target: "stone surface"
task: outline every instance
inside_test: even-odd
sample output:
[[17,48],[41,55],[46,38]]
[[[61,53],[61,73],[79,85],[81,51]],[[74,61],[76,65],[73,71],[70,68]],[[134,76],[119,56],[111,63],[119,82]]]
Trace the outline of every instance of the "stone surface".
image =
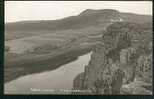
[[[152,78],[152,56],[151,51],[152,53],[151,46],[152,39],[150,36],[152,32],[149,28],[141,27],[141,24],[132,23],[124,22],[116,22],[118,23],[114,23],[108,27],[102,37],[102,43],[97,46],[96,47],[93,51],[89,65],[85,67],[84,78],[83,82],[82,83],[83,88],[86,89],[91,90],[91,94],[110,94],[114,95],[119,94],[151,94],[151,91],[147,90],[142,86],[141,85],[146,82],[150,84],[151,84]],[[134,80],[139,78],[142,83],[142,84],[137,81]]]

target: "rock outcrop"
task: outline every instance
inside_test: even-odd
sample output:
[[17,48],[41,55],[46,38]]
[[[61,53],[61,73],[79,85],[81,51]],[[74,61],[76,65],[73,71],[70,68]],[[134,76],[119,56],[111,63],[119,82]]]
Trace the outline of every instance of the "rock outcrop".
[[106,30],[102,37],[102,43],[100,44],[93,50],[93,54],[91,55],[91,59],[88,65],[89,66],[85,66],[85,71],[81,74],[85,76],[83,76],[77,77],[74,81],[80,80],[81,83],[82,81],[82,89],[80,85],[80,87],[74,87],[75,89],[84,90],[88,90],[92,92],[87,94],[110,94],[114,95],[119,94],[151,94],[151,91],[147,88],[151,88],[152,80],[152,29],[145,25],[143,29],[143,24],[132,23],[124,22],[116,22],[109,26]]

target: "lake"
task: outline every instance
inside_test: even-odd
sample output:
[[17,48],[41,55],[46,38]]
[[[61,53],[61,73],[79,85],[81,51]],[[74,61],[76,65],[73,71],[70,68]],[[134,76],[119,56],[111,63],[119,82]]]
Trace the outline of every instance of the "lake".
[[64,94],[69,94],[71,89],[72,89],[74,77],[75,78],[79,73],[84,72],[84,67],[89,63],[92,52],[90,52],[88,53],[78,57],[75,61],[73,61],[61,66],[58,68],[54,70],[38,73],[28,75],[21,77],[18,78],[9,82],[4,85],[4,93],[7,94]]

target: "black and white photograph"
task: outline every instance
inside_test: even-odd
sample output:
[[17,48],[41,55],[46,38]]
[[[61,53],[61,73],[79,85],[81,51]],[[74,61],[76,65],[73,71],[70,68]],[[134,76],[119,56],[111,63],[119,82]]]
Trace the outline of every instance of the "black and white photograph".
[[4,74],[4,94],[9,95],[29,95],[33,94],[42,95],[153,95],[153,87],[152,83],[153,79],[152,48],[153,43],[152,32],[152,1],[5,1],[5,27]]

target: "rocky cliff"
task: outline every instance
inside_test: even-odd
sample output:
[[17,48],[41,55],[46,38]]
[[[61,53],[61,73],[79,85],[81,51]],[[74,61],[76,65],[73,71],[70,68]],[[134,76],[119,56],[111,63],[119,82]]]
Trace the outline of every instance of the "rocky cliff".
[[152,28],[152,24],[141,24],[125,22],[116,22],[111,25],[107,28],[105,33],[103,33],[102,39],[102,43],[97,46],[93,51],[93,54],[91,55],[91,59],[89,63],[85,68],[85,72],[81,74],[76,77],[74,81],[74,89],[84,90],[88,90],[88,92],[83,93],[86,94],[113,94],[111,95],[118,94],[151,94],[152,86]]

